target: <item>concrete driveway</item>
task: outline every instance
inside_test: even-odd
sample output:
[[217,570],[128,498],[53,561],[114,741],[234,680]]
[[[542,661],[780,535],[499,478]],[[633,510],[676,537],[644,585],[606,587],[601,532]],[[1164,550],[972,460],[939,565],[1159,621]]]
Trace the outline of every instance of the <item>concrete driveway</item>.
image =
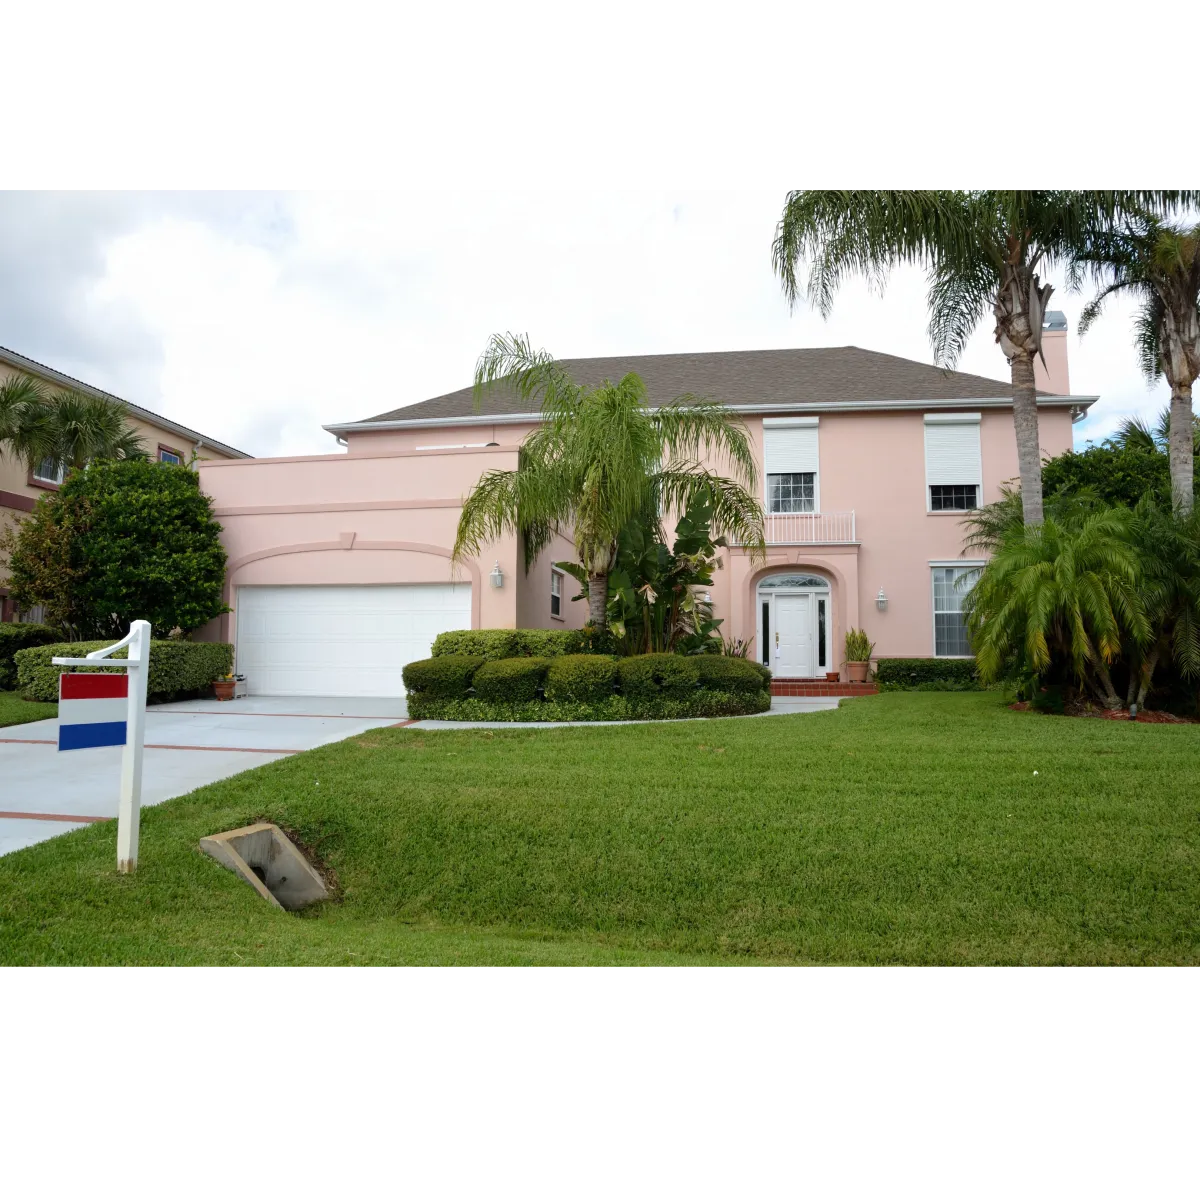
[[[209,699],[154,706],[147,709],[142,805],[149,806],[270,761],[371,730],[407,722],[404,699],[288,698],[253,697],[221,703]],[[56,719],[0,728],[0,855],[116,814],[121,751],[120,746],[58,753]]]

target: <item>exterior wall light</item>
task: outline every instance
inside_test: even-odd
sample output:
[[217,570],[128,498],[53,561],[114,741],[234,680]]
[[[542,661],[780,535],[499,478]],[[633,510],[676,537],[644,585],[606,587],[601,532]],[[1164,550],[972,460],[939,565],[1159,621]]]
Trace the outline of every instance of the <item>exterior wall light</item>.
[[882,587],[881,587],[876,598],[877,607],[879,611],[886,611],[888,606],[888,599]]
[[499,589],[503,587],[504,576],[497,560],[492,571],[490,573],[489,577],[493,588]]

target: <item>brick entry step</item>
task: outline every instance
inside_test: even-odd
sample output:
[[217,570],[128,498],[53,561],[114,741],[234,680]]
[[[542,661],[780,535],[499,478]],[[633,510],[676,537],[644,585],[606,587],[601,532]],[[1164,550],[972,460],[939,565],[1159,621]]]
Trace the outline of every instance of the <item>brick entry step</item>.
[[873,695],[878,694],[878,686],[873,683],[828,682],[824,680],[788,678],[790,679],[773,679],[771,683],[771,694],[779,697],[792,696],[832,696],[836,697]]

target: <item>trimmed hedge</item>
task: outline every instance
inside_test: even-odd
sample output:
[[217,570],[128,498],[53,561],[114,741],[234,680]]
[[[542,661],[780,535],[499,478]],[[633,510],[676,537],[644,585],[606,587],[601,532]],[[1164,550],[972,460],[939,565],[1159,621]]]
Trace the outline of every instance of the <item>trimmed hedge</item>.
[[570,654],[551,659],[547,670],[545,692],[547,701],[561,701],[590,704],[613,697],[617,674],[617,662],[614,658],[588,654]]
[[46,625],[31,623],[6,623],[0,623],[0,690],[9,690],[15,687],[17,680],[17,670],[13,655],[21,650],[62,641],[62,633]]
[[473,681],[476,695],[481,701],[500,703],[517,703],[537,700],[538,692],[544,681],[551,659],[543,657],[518,657],[484,662],[474,674]]
[[695,658],[666,653],[657,653],[624,658],[618,663],[618,675],[622,692],[630,698],[642,698],[660,695],[676,698],[681,698],[695,691],[700,681],[700,669]]
[[913,659],[884,658],[878,660],[875,679],[882,690],[899,690],[910,689],[919,684],[936,683],[951,683],[967,688],[979,686],[974,659],[941,659],[937,658]]
[[616,639],[608,632],[588,628],[579,630],[523,629],[460,630],[441,633],[434,641],[431,653],[434,658],[449,655],[473,655],[492,660],[520,657],[556,657],[575,654],[613,654]]
[[410,695],[408,705],[409,717],[419,720],[501,721],[590,721],[668,720],[745,715],[768,711],[772,699],[767,692],[733,693],[697,689],[691,696],[681,699],[664,696],[628,697],[614,694],[593,702],[538,700],[516,703],[487,702],[476,698],[440,700],[421,695]]
[[771,677],[769,670],[749,660],[730,656],[702,655],[690,660],[696,663],[699,674],[699,683],[701,688],[732,693],[749,693],[768,690]]
[[445,699],[465,699],[471,687],[473,676],[486,660],[479,655],[449,654],[440,657],[410,662],[403,668],[402,678],[408,693],[425,695],[430,698]]
[[[162,639],[151,641],[148,677],[149,698],[158,702],[182,695],[206,691],[215,679],[232,671],[233,649],[231,644]],[[50,662],[53,657],[84,657],[91,652],[112,644],[111,640],[47,644],[18,651],[14,656],[17,667],[18,684],[26,699],[54,702],[58,700],[60,675],[65,669]],[[104,667],[71,668],[88,673],[105,671]],[[115,660],[127,657],[127,647],[112,655]]]

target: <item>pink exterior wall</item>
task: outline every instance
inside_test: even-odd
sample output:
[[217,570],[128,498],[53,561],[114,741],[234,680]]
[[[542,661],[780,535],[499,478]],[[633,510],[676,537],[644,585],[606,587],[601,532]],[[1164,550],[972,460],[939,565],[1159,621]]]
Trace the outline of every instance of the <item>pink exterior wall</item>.
[[519,445],[536,426],[529,422],[518,424],[493,423],[466,425],[452,425],[406,429],[388,429],[367,433],[351,433],[346,436],[347,452],[354,455],[396,451],[414,451],[420,447],[453,445],[482,446],[495,442],[507,446]]
[[1038,390],[1061,395],[1070,395],[1070,390],[1067,351],[1067,332],[1063,330],[1045,330],[1043,334],[1043,355],[1045,359],[1045,367],[1040,359],[1035,359],[1035,384]]

